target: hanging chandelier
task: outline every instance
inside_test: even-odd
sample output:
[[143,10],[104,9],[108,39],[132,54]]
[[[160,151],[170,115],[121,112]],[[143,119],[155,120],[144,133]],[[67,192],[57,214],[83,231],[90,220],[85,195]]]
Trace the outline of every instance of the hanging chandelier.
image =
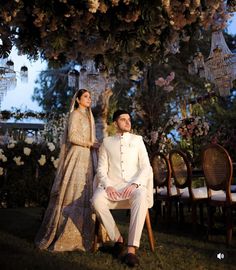
[[200,51],[196,52],[191,62],[189,63],[188,70],[190,74],[195,74],[202,78],[204,78],[209,81],[215,84],[220,96],[225,97],[230,96],[230,91],[233,87],[233,81],[236,80],[236,54],[232,52],[228,47],[222,32],[222,30],[212,31],[211,45],[211,49],[208,58],[204,60],[204,56]]
[[101,93],[106,89],[110,89],[114,87],[114,84],[116,80],[116,77],[114,72],[113,69],[108,70],[107,68],[105,72],[101,67],[97,68],[96,69],[95,62],[92,60],[87,60],[82,63],[82,65],[78,71],[76,67],[71,68],[67,74],[68,78],[68,87],[75,88],[83,88],[88,89],[90,90],[93,102],[93,106],[97,105],[101,97]]
[[218,89],[221,96],[230,96],[230,91],[233,87],[233,82],[236,78],[236,54],[231,52],[227,45],[223,35],[222,31],[216,31],[212,33],[211,49],[209,57],[205,60],[205,75],[207,79],[215,83]]
[[16,87],[17,83],[17,79],[18,75],[18,73],[21,80],[21,81],[27,83],[28,81],[28,69],[24,64],[21,68],[19,72],[15,71],[14,68],[14,63],[13,61],[6,58],[0,58],[0,107],[1,109],[1,104],[3,99],[7,92],[7,91],[12,90]]

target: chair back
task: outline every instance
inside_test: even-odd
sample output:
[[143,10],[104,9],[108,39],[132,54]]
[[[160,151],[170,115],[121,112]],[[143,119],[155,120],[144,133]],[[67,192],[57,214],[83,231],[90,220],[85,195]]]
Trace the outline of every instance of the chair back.
[[202,167],[204,172],[206,184],[208,188],[216,191],[219,190],[224,190],[226,193],[226,197],[231,200],[231,193],[230,188],[232,180],[233,171],[233,167],[231,158],[226,149],[218,144],[210,144],[203,148],[201,162],[202,160]]
[[151,160],[151,164],[153,171],[154,188],[156,189],[162,187],[166,187],[167,189],[167,195],[170,196],[171,178],[171,169],[169,161],[166,156],[163,153],[157,152],[152,156]]
[[[187,154],[182,150],[173,150],[169,152],[169,157],[171,168],[172,173],[176,187],[180,189],[189,188],[189,190],[191,190],[192,170],[191,164],[189,160],[188,159]],[[191,193],[190,196],[192,195]]]

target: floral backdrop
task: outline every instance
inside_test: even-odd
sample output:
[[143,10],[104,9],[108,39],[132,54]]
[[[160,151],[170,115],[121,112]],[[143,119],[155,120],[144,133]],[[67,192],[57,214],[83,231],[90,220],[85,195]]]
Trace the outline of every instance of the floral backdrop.
[[[47,140],[53,136],[49,131],[49,123],[43,133],[46,139],[44,140],[37,141],[32,138],[28,137],[23,140],[16,141],[11,137],[7,143],[0,145],[0,207],[32,206],[37,205],[46,206],[58,163],[59,149],[59,143],[55,143]],[[54,132],[58,135],[61,129],[61,127],[56,131],[54,127]]]

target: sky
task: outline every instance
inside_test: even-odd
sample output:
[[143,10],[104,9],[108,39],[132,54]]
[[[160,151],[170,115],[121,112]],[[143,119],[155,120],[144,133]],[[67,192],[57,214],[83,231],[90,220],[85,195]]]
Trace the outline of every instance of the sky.
[[[36,86],[35,81],[42,70],[46,69],[47,65],[45,61],[40,60],[30,62],[26,56],[19,56],[14,49],[8,58],[14,62],[15,70],[18,74],[17,82],[17,86],[13,90],[9,90],[6,95],[3,99],[1,106],[1,110],[11,110],[11,108],[16,108],[25,111],[31,110],[37,112],[43,111],[36,101],[32,102],[32,97],[34,90]],[[26,65],[28,68],[28,83],[22,83],[19,77],[19,72],[22,65]],[[229,25],[227,29],[229,34],[236,34],[236,12],[233,17],[229,23]]]
[[[37,102],[32,102],[32,96],[36,85],[35,82],[39,75],[40,71],[46,69],[47,65],[46,61],[39,60],[35,61],[29,61],[26,56],[23,55],[19,56],[16,50],[12,50],[12,51],[8,59],[11,59],[14,63],[14,69],[17,74],[17,84],[15,88],[11,90],[7,91],[6,95],[3,99],[1,106],[1,110],[9,110],[13,107],[19,109],[22,111],[26,111],[30,110],[39,112],[42,111]],[[21,82],[19,73],[21,66],[25,66],[24,65],[28,67],[28,83]]]

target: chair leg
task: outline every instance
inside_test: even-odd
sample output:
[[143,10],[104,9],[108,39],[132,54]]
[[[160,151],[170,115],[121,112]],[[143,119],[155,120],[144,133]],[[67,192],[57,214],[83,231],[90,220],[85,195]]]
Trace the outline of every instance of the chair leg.
[[178,202],[179,201],[175,200],[174,201],[176,212],[176,219],[178,223],[179,217],[179,207]]
[[192,206],[192,227],[194,232],[198,231],[197,230],[197,215],[196,211],[197,213],[196,205],[193,201]]
[[95,252],[97,251],[98,241],[99,229],[100,223],[98,218],[97,217],[96,215],[95,220],[95,230],[94,241],[92,251]]
[[226,243],[228,245],[230,245],[232,238],[232,236],[233,222],[231,209],[232,208],[228,207],[226,209],[226,223],[227,221],[226,228],[227,228]]
[[204,220],[203,207],[204,207],[203,203],[199,203],[199,207],[200,217],[200,222],[201,226],[204,226]]
[[151,251],[154,252],[154,240],[153,233],[150,220],[149,210],[148,209],[146,216],[146,226],[148,234],[149,242]]
[[167,224],[169,225],[171,220],[172,206],[172,202],[170,201],[168,201],[166,202],[167,206]]
[[207,208],[208,216],[208,223],[207,234],[208,240],[211,240],[211,236],[213,224],[213,207],[210,205],[209,204]]
[[184,207],[183,202],[180,201],[179,204],[179,223],[182,224],[184,223]]

